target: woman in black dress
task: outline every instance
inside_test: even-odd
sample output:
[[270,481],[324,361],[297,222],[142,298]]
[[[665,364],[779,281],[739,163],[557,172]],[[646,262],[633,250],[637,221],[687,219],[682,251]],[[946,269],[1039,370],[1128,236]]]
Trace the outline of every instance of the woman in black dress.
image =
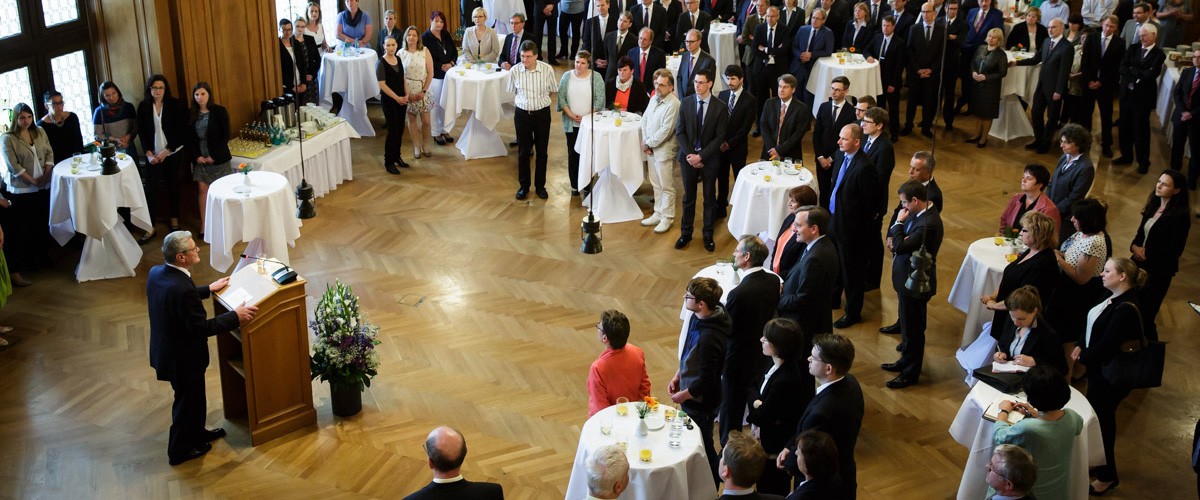
[[985,44],[978,47],[972,60],[971,74],[975,87],[971,96],[971,110],[980,120],[975,136],[965,141],[969,143],[976,143],[979,148],[986,147],[993,119],[998,118],[1002,80],[1007,74],[1007,57],[1001,46],[1003,39],[1003,31],[996,27],[988,32]]
[[[186,136],[186,145],[187,157],[192,163],[192,179],[198,183],[199,189],[198,197],[201,228],[205,227],[207,196],[209,186],[218,179],[233,172],[231,165],[232,155],[228,147],[230,136],[230,120],[226,107],[214,103],[212,87],[206,82],[200,81],[193,88],[192,105],[189,109],[189,124]],[[199,236],[204,240],[202,231]]]
[[389,37],[384,42],[385,55],[377,62],[376,77],[380,86],[382,106],[387,125],[387,133],[384,150],[385,168],[389,174],[400,175],[397,165],[406,169],[410,166],[401,158],[401,147],[408,101],[407,97],[403,64],[396,55],[399,45],[397,40]]
[[1148,281],[1139,294],[1146,334],[1148,340],[1158,340],[1155,320],[1173,277],[1178,270],[1180,257],[1184,249],[1190,228],[1189,206],[1189,195],[1184,174],[1175,170],[1165,170],[1160,176],[1154,191],[1150,194],[1142,211],[1142,219],[1130,248],[1133,260],[1138,267],[1147,271]]
[[1129,393],[1131,389],[1104,378],[1102,367],[1117,355],[1124,341],[1139,338],[1142,333],[1137,290],[1144,286],[1147,280],[1147,272],[1137,267],[1129,258],[1111,258],[1105,263],[1101,278],[1107,293],[1086,315],[1089,326],[1078,339],[1075,347],[1071,353],[1072,360],[1085,366],[1088,383],[1087,398],[1094,410],[1101,429],[1106,461],[1104,465],[1095,468],[1095,479],[1089,488],[1091,495],[1102,494],[1119,485],[1119,480],[1115,463],[1116,412],[1120,403]]
[[1049,36],[1047,28],[1040,23],[1041,16],[1040,9],[1031,6],[1027,8],[1024,22],[1015,24],[1010,31],[1005,45],[1011,50],[1019,50],[1034,53],[1038,51]]
[[1042,304],[1038,289],[1031,285],[1025,285],[1013,291],[1005,301],[1010,321],[997,336],[997,351],[994,355],[994,361],[1001,362],[1010,361],[1020,366],[1028,366],[1047,365],[1056,368],[1059,374],[1065,373],[1067,365],[1057,334],[1041,314]]
[[45,132],[54,154],[54,158],[61,161],[83,152],[83,141],[80,122],[78,117],[75,113],[65,110],[65,103],[62,94],[54,89],[44,92],[44,103],[47,109],[47,114],[37,121],[37,125]]
[[785,219],[777,235],[775,245],[772,251],[770,267],[772,271],[785,280],[790,271],[804,251],[806,244],[796,240],[793,225],[796,213],[800,207],[818,204],[818,198],[815,190],[805,184],[788,190],[788,204],[789,214]]
[[1029,249],[1005,267],[998,289],[995,294],[982,296],[980,301],[989,309],[995,311],[991,329],[992,336],[998,338],[1007,328],[1010,321],[1006,300],[1014,290],[1027,285],[1033,285],[1038,291],[1040,297],[1052,298],[1058,278],[1058,265],[1053,249],[1057,247],[1057,228],[1053,220],[1042,212],[1025,212],[1021,219],[1022,229],[1020,233],[1021,240]]
[[768,455],[762,476],[757,484],[759,492],[783,495],[789,492],[789,474],[775,467],[776,457],[795,433],[800,417],[815,391],[815,381],[807,371],[807,363],[800,363],[802,354],[811,350],[798,324],[790,319],[776,318],[764,325],[762,341],[762,354],[770,357],[772,362],[755,381],[748,394],[750,403],[747,421],[758,428],[762,446]]
[[[147,80],[143,100],[138,107],[138,133],[146,158],[146,180],[145,189],[149,205],[154,206],[154,192],[160,183],[165,184],[166,191],[165,210],[170,216],[169,226],[172,231],[179,230],[180,202],[178,171],[186,155],[179,150],[187,140],[188,115],[183,102],[172,95],[169,84],[163,75],[153,75]],[[138,240],[143,244],[156,234],[153,229]]]
[[439,105],[446,72],[455,65],[458,55],[458,50],[447,26],[445,15],[440,11],[433,11],[430,16],[430,28],[421,35],[421,44],[428,50],[433,62],[433,79],[429,88],[429,93],[432,98],[431,121],[431,134],[436,144],[441,145],[451,143],[455,140],[448,133],[454,126],[454,120],[445,121],[445,110]]

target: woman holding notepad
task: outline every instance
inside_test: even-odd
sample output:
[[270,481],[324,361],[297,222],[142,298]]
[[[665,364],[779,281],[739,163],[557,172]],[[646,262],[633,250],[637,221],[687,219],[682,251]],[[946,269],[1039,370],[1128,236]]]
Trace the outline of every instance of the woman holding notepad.
[[[1034,497],[1052,499],[1071,498],[1070,487],[1071,458],[1074,438],[1083,430],[1083,420],[1075,411],[1064,408],[1070,399],[1071,393],[1063,373],[1049,366],[1039,365],[1029,370],[1024,379],[1024,387],[1028,402],[1003,401],[999,405],[999,414],[994,424],[993,439],[995,445],[1010,444],[1019,446],[1033,454],[1037,467],[1037,479],[1031,492]],[[1010,424],[1009,413],[1019,412],[1025,416],[1014,424]],[[995,491],[989,491],[987,498],[991,498]]]

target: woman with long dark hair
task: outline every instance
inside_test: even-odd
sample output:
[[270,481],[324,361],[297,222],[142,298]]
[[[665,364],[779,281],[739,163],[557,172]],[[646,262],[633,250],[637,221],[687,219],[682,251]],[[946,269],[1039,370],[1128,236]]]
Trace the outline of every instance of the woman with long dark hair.
[[137,133],[137,115],[134,106],[123,99],[123,94],[117,85],[110,81],[100,83],[97,98],[101,104],[95,109],[93,116],[94,132],[97,140],[114,142],[117,150],[136,158],[137,152],[133,140]]
[[199,185],[198,201],[202,229],[205,223],[207,191],[210,185],[218,179],[233,172],[230,163],[232,156],[227,145],[230,133],[230,123],[227,109],[213,102],[211,86],[206,82],[198,82],[192,89],[193,104],[190,111],[190,126],[187,134],[188,148],[188,158],[192,160],[193,178]]
[[12,284],[16,286],[28,286],[33,283],[25,277],[23,273],[34,270],[40,261],[45,260],[48,234],[49,183],[55,161],[52,149],[45,133],[35,124],[33,110],[26,103],[19,103],[13,107],[13,117],[8,131],[0,137],[0,163],[3,167],[3,196],[0,200],[0,221],[8,238],[3,248],[10,272]]
[[385,55],[377,62],[376,77],[380,86],[382,107],[387,125],[387,134],[384,147],[384,159],[386,172],[399,176],[400,172],[397,166],[405,168],[410,166],[402,159],[401,152],[402,140],[407,112],[408,98],[406,92],[404,65],[397,55],[398,41],[392,37],[384,40]]
[[[144,98],[138,108],[139,133],[147,162],[146,191],[149,206],[154,207],[155,192],[160,183],[165,184],[165,210],[170,216],[169,226],[172,231],[179,230],[180,203],[179,198],[179,167],[186,157],[180,150],[186,143],[188,121],[186,108],[182,101],[172,95],[169,84],[164,76],[155,74],[146,83]],[[138,241],[143,244],[155,235],[152,229]]]
[[1155,320],[1172,280],[1179,267],[1179,260],[1186,244],[1191,225],[1189,215],[1189,195],[1184,174],[1178,171],[1167,169],[1161,174],[1153,192],[1149,195],[1142,211],[1142,218],[1135,237],[1130,246],[1133,261],[1148,274],[1148,281],[1139,294],[1147,339],[1158,340]]
[[428,51],[433,61],[433,79],[429,87],[429,93],[431,97],[431,135],[436,144],[441,145],[454,142],[454,138],[449,135],[455,124],[455,119],[446,120],[445,111],[440,104],[441,96],[446,72],[455,65],[458,55],[458,50],[448,30],[445,14],[440,11],[433,11],[430,15],[430,28],[420,36],[422,44]]

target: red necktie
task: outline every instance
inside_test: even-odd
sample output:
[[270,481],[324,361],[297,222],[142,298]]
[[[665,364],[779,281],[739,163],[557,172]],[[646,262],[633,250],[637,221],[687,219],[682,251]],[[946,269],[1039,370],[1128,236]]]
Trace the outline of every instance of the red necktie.
[[1193,97],[1197,90],[1198,85],[1200,85],[1200,69],[1196,69],[1194,72],[1194,76],[1191,89],[1186,100],[1185,106],[1190,110],[1192,106],[1192,101]]
[[641,56],[640,64],[639,69],[639,81],[645,82],[644,75],[646,67],[646,52],[647,51],[643,50]]
[[777,145],[781,140],[781,133],[782,127],[784,120],[786,114],[787,104],[781,102],[781,110],[779,118],[779,124],[777,128],[777,133],[775,139]]
[[711,4],[711,8],[715,11],[715,8],[719,0],[712,0]]
[[981,28],[982,24],[985,17],[986,11],[981,10],[978,15],[975,23],[974,30],[978,33]]

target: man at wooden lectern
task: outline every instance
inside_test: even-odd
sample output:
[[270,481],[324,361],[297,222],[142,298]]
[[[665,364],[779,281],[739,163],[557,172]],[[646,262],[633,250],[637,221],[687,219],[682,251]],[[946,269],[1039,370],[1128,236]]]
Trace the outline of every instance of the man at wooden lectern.
[[168,447],[169,464],[176,465],[201,456],[212,449],[210,442],[225,436],[226,432],[221,428],[205,430],[206,399],[204,375],[209,362],[208,337],[233,329],[252,320],[258,308],[242,304],[232,311],[208,320],[202,300],[225,287],[230,279],[224,277],[206,286],[195,286],[189,270],[200,262],[198,248],[189,231],[175,231],[165,236],[162,248],[166,264],[152,267],[147,282],[147,298],[151,330],[150,347],[150,364],[156,371],[158,380],[169,381],[174,391]]

